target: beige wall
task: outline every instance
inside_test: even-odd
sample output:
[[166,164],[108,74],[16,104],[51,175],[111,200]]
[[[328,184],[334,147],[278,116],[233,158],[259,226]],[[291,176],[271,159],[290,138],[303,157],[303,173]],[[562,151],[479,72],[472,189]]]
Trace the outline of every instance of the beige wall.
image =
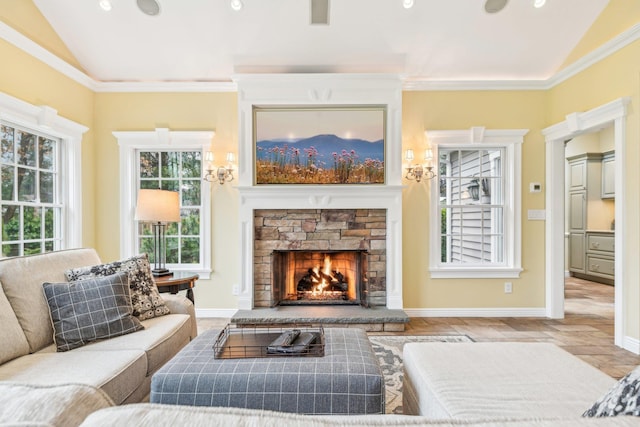
[[[404,92],[403,97],[403,149],[414,148],[418,153],[426,147],[424,130],[445,130],[468,129],[473,126],[483,126],[489,129],[529,129],[522,147],[523,160],[522,169],[522,262],[524,270],[519,279],[430,279],[428,271],[429,248],[428,243],[429,215],[428,184],[407,183],[403,199],[403,264],[404,308],[481,308],[544,307],[544,246],[544,221],[526,221],[527,209],[544,209],[544,193],[528,193],[529,182],[544,182],[545,150],[541,129],[545,126],[544,111],[545,93],[538,91],[477,91],[472,92]],[[513,282],[513,294],[504,294],[504,281]]]

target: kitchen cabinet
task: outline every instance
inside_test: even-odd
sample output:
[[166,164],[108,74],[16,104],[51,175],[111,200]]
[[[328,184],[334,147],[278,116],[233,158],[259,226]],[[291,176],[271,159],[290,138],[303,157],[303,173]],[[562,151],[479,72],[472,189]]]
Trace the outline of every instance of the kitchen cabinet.
[[615,236],[613,232],[603,231],[586,231],[586,238],[587,245],[586,252],[586,274],[592,277],[591,280],[610,284],[614,284],[615,268]]
[[604,153],[602,161],[602,188],[601,197],[604,199],[610,199],[615,198],[615,151],[612,151]]

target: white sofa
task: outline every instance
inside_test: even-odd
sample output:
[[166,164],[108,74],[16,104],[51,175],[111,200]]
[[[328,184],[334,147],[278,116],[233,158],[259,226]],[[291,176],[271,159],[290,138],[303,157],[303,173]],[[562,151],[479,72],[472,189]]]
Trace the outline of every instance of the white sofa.
[[144,329],[134,333],[95,342],[66,352],[57,352],[53,339],[54,332],[49,312],[49,307],[43,293],[43,282],[66,282],[65,271],[69,269],[100,264],[101,260],[94,249],[74,249],[31,256],[10,258],[0,260],[0,347],[0,384],[5,382],[47,386],[65,384],[85,384],[102,390],[116,404],[139,402],[148,397],[152,374],[171,358],[197,334],[193,303],[183,296],[171,295],[162,296],[170,310],[171,314],[142,321]]

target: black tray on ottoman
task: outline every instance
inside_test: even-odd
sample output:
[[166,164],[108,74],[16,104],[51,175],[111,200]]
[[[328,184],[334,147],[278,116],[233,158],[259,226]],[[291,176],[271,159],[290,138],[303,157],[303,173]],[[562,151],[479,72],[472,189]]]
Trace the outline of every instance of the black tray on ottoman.
[[215,359],[274,357],[303,357],[307,356],[319,357],[324,356],[324,329],[320,327],[312,327],[304,325],[296,325],[271,327],[262,325],[253,327],[238,327],[227,325],[219,334],[213,346]]

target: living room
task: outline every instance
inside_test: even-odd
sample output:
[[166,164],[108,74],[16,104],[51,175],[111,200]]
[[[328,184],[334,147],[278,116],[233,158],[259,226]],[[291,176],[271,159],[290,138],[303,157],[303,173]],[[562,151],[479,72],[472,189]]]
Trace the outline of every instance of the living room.
[[[640,30],[640,6],[634,0],[611,0],[603,4],[560,62],[542,79],[412,79],[384,68],[353,72],[315,72],[287,73],[272,65],[273,73],[253,72],[247,63],[226,80],[205,81],[103,80],[77,57],[46,17],[43,1],[4,0],[0,12],[0,51],[5,65],[0,71],[0,91],[6,96],[41,109],[42,121],[66,119],[82,127],[76,185],[78,193],[72,206],[77,216],[65,247],[94,247],[104,262],[135,255],[135,196],[123,152],[129,138],[142,137],[149,146],[178,143],[182,132],[207,134],[197,145],[222,160],[228,152],[234,154],[234,182],[203,184],[203,235],[208,244],[195,289],[195,313],[200,320],[230,319],[238,309],[253,309],[253,262],[245,224],[254,218],[243,209],[256,198],[253,151],[252,105],[299,105],[294,89],[305,94],[306,105],[387,105],[386,180],[384,186],[338,186],[337,195],[328,194],[327,186],[297,187],[283,192],[300,193],[301,202],[290,202],[290,208],[361,208],[346,201],[330,206],[336,199],[369,196],[361,205],[389,210],[398,233],[387,238],[387,306],[404,311],[411,319],[433,325],[438,318],[471,319],[488,322],[501,318],[522,318],[522,324],[560,318],[564,315],[564,214],[564,154],[558,159],[564,141],[594,128],[614,124],[617,156],[616,239],[615,331],[609,344],[640,355],[640,273],[636,254],[640,252],[640,228],[637,186],[640,182],[638,167],[640,124],[637,106],[640,102]],[[487,277],[473,272],[455,278],[433,271],[434,226],[439,227],[433,204],[438,194],[431,179],[420,182],[406,178],[406,150],[413,149],[419,162],[425,150],[447,131],[462,132],[468,140],[487,138],[496,130],[527,130],[521,142],[521,165],[515,191],[520,229],[511,272]],[[383,97],[354,95],[337,102],[351,80],[353,88],[385,92]],[[243,18],[225,4],[225,18],[236,20]],[[420,12],[421,1],[401,13]],[[510,1],[505,10],[489,17],[497,18],[515,4]],[[242,13],[250,12],[252,2],[246,1]],[[530,191],[530,184],[538,184],[541,191]],[[267,203],[257,209],[281,207]],[[315,205],[308,203],[309,195],[316,197]],[[529,216],[542,212],[543,220]],[[379,202],[386,197],[400,201]],[[292,90],[288,99],[283,86]]]

